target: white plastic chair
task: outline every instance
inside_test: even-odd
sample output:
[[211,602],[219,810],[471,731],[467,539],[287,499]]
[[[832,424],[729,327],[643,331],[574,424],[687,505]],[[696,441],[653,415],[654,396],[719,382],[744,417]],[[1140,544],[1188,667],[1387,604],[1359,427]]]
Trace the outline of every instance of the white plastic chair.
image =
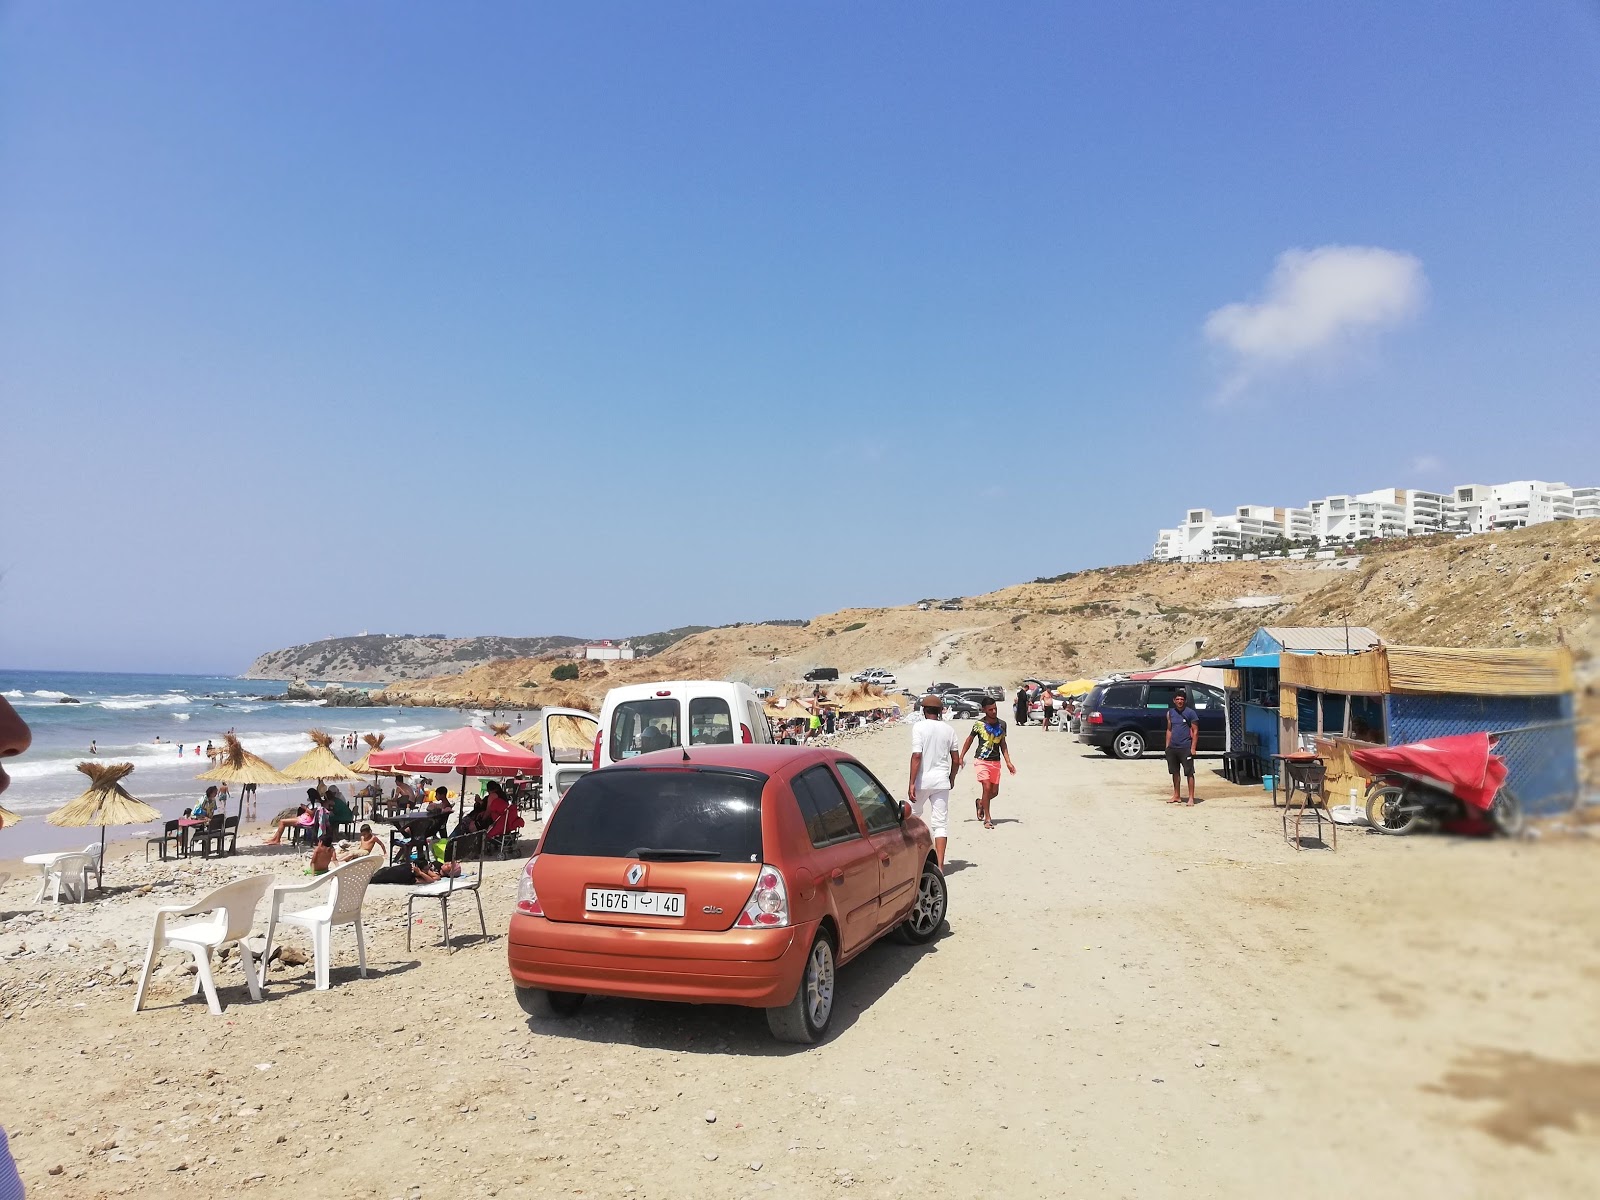
[[35,902],[41,901],[48,895],[52,902],[59,904],[64,891],[70,901],[81,902],[86,898],[87,884],[86,876],[92,869],[90,856],[79,853],[57,855],[52,861],[41,867],[42,874],[41,887]]
[[[260,982],[250,939],[256,908],[275,880],[270,874],[238,879],[186,906],[163,906],[156,909],[153,932],[135,998],[134,1012],[140,1011],[157,955],[166,946],[185,951],[194,956],[197,976],[194,995],[204,989],[210,1013],[221,1014],[211,967],[212,954],[222,946],[237,942],[247,987],[252,1000],[261,1000]],[[168,926],[170,918],[210,914],[206,919]]]
[[407,951],[411,949],[414,924],[413,908],[417,899],[436,899],[440,901],[444,944],[449,951],[454,952],[449,941],[448,904],[451,897],[457,893],[470,892],[477,903],[482,934],[486,939],[487,933],[479,890],[482,880],[486,835],[480,831],[449,838],[452,857],[464,846],[471,848],[475,840],[476,865],[473,873],[467,875],[465,865],[456,860],[456,865],[463,873],[457,876],[446,875],[434,882],[413,887],[408,895],[407,914]]
[[[313,945],[315,986],[317,990],[328,990],[331,961],[331,930],[335,925],[354,924],[360,977],[367,977],[364,927],[361,912],[364,896],[373,874],[386,863],[383,854],[370,854],[341,865],[321,876],[302,884],[277,885],[273,890],[271,915],[265,940],[260,945],[264,983],[277,924],[281,922],[302,927],[310,933]],[[282,910],[283,900],[290,896],[309,894],[325,888],[332,890],[325,902],[315,906],[286,912]]]
[[85,876],[93,875],[95,890],[103,890],[103,884],[101,875],[103,847],[99,840],[89,844],[82,853],[88,862],[85,868]]

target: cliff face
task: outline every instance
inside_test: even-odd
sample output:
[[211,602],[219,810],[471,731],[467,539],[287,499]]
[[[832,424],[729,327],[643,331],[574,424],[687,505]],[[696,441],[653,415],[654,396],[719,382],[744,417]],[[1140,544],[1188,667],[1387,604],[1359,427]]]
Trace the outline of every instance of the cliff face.
[[1194,639],[1202,639],[1205,656],[1237,651],[1260,625],[1367,625],[1391,642],[1449,646],[1527,646],[1566,641],[1574,647],[1582,678],[1592,693],[1595,596],[1600,579],[1600,520],[1545,525],[1510,534],[1385,547],[1358,559],[1311,561],[1272,560],[1210,564],[1148,563],[1091,570],[966,599],[960,611],[906,607],[845,610],[796,625],[752,625],[710,630],[687,637],[647,660],[582,663],[576,681],[554,681],[550,658],[496,661],[385,689],[388,703],[518,707],[563,703],[593,709],[608,688],[626,683],[685,678],[726,678],[773,686],[797,680],[810,666],[837,666],[845,676],[868,667],[890,667],[903,685],[918,689],[934,681],[1013,684],[1023,676],[1091,677],[1194,656]]
[[456,639],[424,636],[374,634],[330,639],[269,652],[258,657],[241,677],[249,679],[332,680],[348,682],[386,682],[421,678],[468,669],[497,659],[537,657],[580,643],[583,639],[563,636],[520,638],[489,636]]

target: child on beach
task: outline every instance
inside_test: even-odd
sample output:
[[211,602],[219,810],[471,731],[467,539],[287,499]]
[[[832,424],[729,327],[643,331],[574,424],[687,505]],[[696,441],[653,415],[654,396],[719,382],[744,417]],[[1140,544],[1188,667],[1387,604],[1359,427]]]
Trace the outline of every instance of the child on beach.
[[312,853],[310,864],[310,874],[319,875],[327,872],[335,859],[335,851],[331,837],[324,835],[318,842]]
[[358,843],[355,847],[345,852],[342,856],[342,860],[347,862],[372,854],[385,854],[381,840],[374,832],[370,824],[364,824],[360,827]]

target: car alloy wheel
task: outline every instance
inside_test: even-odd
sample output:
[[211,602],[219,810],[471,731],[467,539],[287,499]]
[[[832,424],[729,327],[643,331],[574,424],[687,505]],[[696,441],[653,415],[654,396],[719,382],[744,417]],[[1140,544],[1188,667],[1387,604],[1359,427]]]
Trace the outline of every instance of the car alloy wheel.
[[822,1039],[831,1018],[835,991],[835,965],[832,942],[827,932],[819,930],[808,954],[801,979],[791,1000],[784,1006],[766,1009],[770,1032],[779,1040],[799,1044],[812,1044]]
[[1139,733],[1132,731],[1126,731],[1118,734],[1114,740],[1113,747],[1115,755],[1122,759],[1134,759],[1142,756],[1145,748],[1144,740]]
[[919,880],[916,898],[908,915],[895,930],[896,939],[906,944],[921,945],[933,941],[943,926],[947,911],[948,895],[945,879],[936,864],[930,860],[924,866]]
[[806,1014],[811,1025],[819,1029],[825,1027],[831,1015],[835,986],[835,967],[830,943],[824,938],[817,940],[812,950],[802,984],[805,1000]]

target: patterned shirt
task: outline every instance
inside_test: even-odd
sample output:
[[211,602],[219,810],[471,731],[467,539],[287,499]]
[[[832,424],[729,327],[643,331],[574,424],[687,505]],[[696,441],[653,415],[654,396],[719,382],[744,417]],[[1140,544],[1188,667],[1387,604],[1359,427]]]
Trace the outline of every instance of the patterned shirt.
[[971,737],[978,739],[978,747],[974,755],[977,759],[985,761],[1000,761],[1002,757],[1002,748],[1005,741],[1007,725],[1003,720],[997,719],[994,725],[986,725],[981,719],[972,725]]

